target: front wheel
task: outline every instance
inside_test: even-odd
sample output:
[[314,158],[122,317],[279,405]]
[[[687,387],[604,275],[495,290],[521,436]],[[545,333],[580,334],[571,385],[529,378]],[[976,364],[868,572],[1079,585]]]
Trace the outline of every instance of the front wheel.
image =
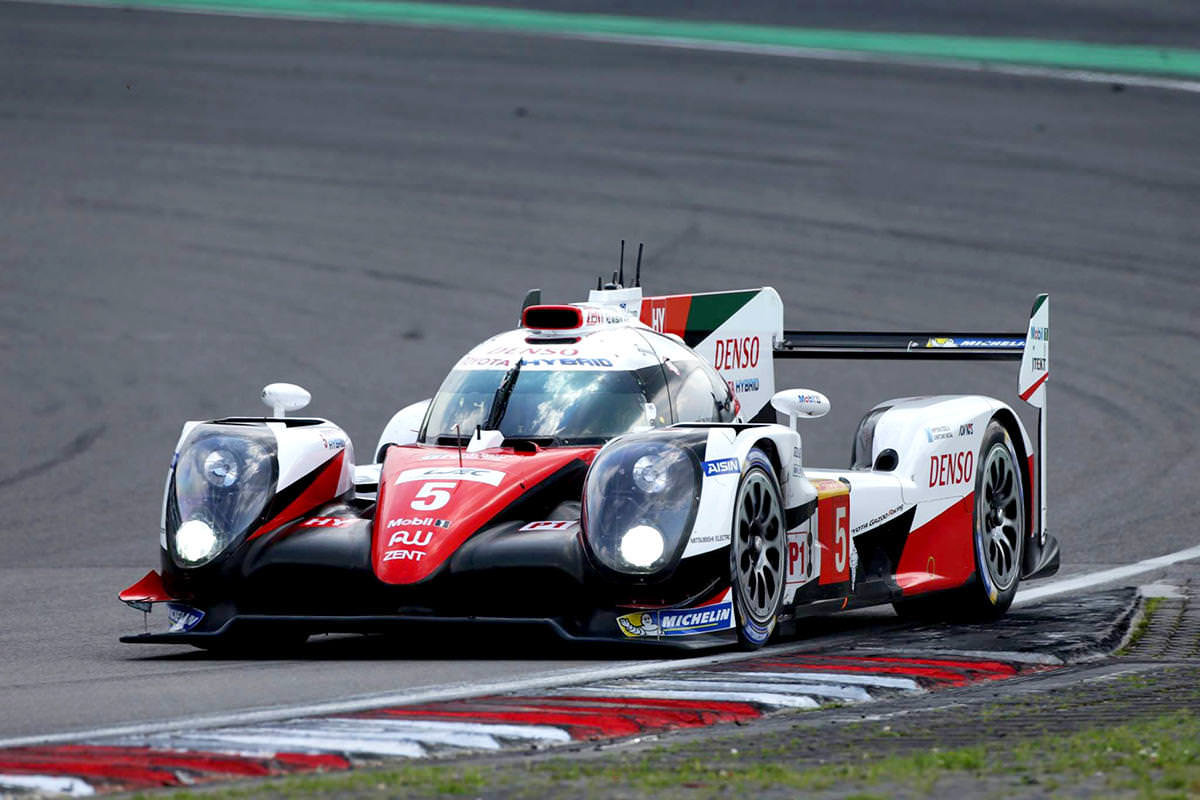
[[976,474],[973,537],[976,578],[965,590],[966,610],[972,617],[979,619],[993,619],[1003,615],[1009,608],[1017,592],[1023,560],[1023,550],[1027,527],[1027,519],[1023,479],[1018,458],[1008,431],[996,421],[991,421],[985,432]]
[[785,573],[786,527],[782,496],[770,461],[761,450],[751,450],[746,460],[747,466],[739,483],[735,499],[731,551],[731,574],[739,645],[744,649],[752,650],[761,647],[772,635],[783,598]]

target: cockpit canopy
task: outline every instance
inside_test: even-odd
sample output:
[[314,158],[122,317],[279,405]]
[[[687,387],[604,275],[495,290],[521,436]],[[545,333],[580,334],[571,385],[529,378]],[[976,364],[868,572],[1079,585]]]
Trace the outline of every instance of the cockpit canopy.
[[[624,330],[616,342],[614,332],[592,335],[607,340],[594,358],[588,352],[601,342],[576,343],[567,359],[546,354],[548,347],[532,348],[540,352],[526,354],[492,339],[469,354],[449,374],[433,399],[419,439],[431,444],[452,444],[472,435],[477,428],[492,423],[509,439],[535,440],[542,444],[599,444],[622,434],[648,430],[678,422],[731,422],[735,414],[732,393],[716,371],[685,347],[667,337],[648,331]],[[513,371],[519,359],[522,367]]]

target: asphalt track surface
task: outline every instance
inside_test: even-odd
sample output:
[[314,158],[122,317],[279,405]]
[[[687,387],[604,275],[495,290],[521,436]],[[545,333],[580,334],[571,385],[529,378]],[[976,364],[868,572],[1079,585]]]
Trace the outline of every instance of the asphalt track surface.
[[[418,640],[389,647],[319,643],[302,659],[228,663],[182,648],[138,649],[115,641],[142,624],[114,595],[154,565],[163,475],[182,420],[259,413],[258,388],[273,379],[300,382],[314,393],[312,412],[341,422],[366,456],[393,409],[431,393],[454,358],[477,341],[514,323],[523,291],[539,285],[549,300],[574,300],[615,262],[617,240],[647,241],[646,289],[663,294],[773,284],[786,300],[788,327],[1021,329],[1034,293],[1050,291],[1055,332],[1051,383],[1050,526],[1064,544],[1064,573],[1129,562],[1195,545],[1200,463],[1196,408],[1200,290],[1200,98],[1192,94],[930,69],[693,52],[519,36],[2,3],[0,9],[0,407],[5,409],[0,459],[0,735],[8,736],[507,676],[597,662],[597,654],[491,644],[482,658],[469,640],[449,649]],[[867,407],[888,396],[957,391],[1013,396],[1012,366],[791,364],[780,369],[780,384],[816,387],[831,396],[833,413],[803,429],[810,464],[844,465],[854,424]],[[1103,8],[1079,24],[1116,42],[1129,39]]]

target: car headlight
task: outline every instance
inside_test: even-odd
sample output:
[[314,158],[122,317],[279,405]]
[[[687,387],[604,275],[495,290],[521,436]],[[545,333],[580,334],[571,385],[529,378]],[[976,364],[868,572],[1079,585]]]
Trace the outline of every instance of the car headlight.
[[669,567],[682,550],[694,520],[702,480],[699,459],[689,444],[694,432],[662,431],[615,439],[598,454],[589,471],[585,486],[583,515],[585,539],[590,550],[600,564],[616,572],[646,575],[657,573]]
[[679,461],[686,458],[686,452],[677,448],[664,451],[658,451],[639,457],[633,466],[632,475],[636,487],[644,492],[653,494],[664,491],[667,487],[672,476],[672,467]]
[[219,488],[227,488],[237,481],[238,473],[238,465],[236,459],[228,450],[218,449],[210,452],[205,458],[203,466],[204,475],[210,484]]
[[643,568],[648,567],[660,559],[665,549],[665,545],[662,534],[654,527],[645,524],[635,526],[623,534],[620,544],[620,554],[627,563],[633,566]]
[[175,534],[176,554],[182,560],[191,564],[201,563],[213,556],[218,548],[219,540],[213,528],[202,520],[193,519],[181,524]]
[[264,427],[215,423],[196,425],[180,449],[173,476],[173,487],[168,510],[167,540],[171,557],[180,567],[198,567],[210,562],[226,550],[256,522],[265,509],[277,477],[276,448],[273,434]]

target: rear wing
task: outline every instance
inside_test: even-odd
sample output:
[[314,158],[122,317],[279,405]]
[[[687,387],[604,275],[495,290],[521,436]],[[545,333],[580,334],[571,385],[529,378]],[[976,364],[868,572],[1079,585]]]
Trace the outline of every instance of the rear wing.
[[1018,393],[1022,400],[1039,409],[1045,408],[1045,386],[1049,373],[1049,302],[1047,294],[1039,294],[1035,300],[1026,331],[1013,333],[977,332],[871,332],[785,331],[774,347],[774,357],[778,359],[810,359],[814,358],[857,359],[1019,361]]
[[1035,299],[1025,331],[1013,333],[945,332],[869,332],[785,331],[775,345],[774,359],[853,359],[1012,361],[1020,361],[1017,392],[1023,401],[1038,409],[1037,440],[1037,495],[1039,502],[1039,538],[1045,543],[1046,525],[1046,385],[1049,374],[1049,300],[1047,294],[1040,294]]

